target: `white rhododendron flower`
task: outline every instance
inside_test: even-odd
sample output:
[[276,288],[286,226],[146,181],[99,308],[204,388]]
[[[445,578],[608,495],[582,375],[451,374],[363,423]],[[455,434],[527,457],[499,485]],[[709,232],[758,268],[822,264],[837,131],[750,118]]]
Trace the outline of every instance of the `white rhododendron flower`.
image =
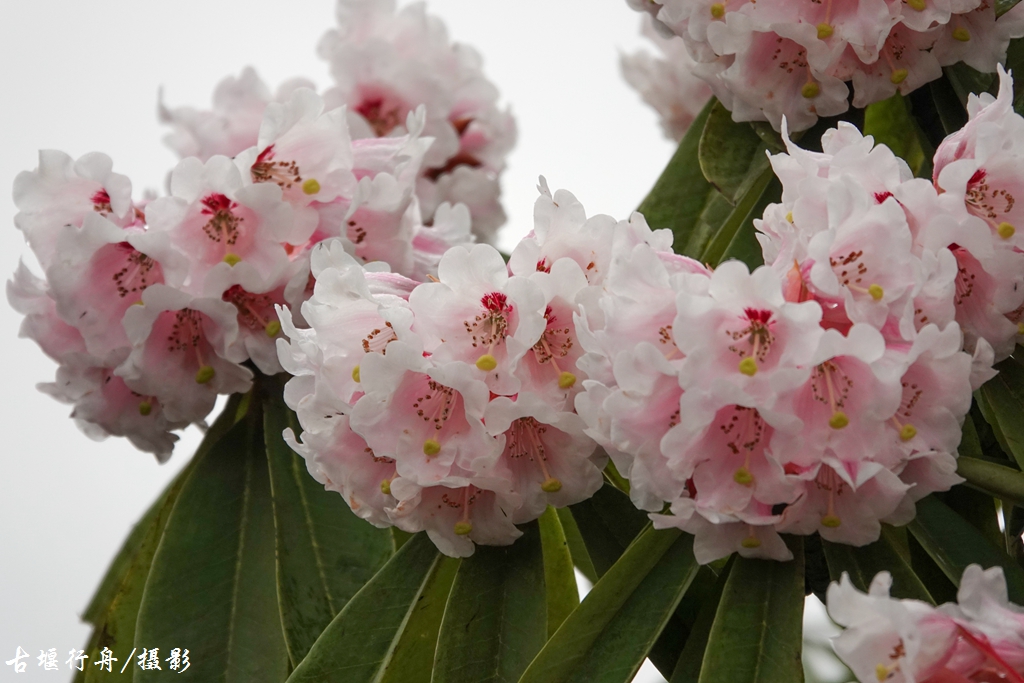
[[1019,681],[1024,673],[1024,608],[1009,602],[1002,568],[997,566],[984,570],[978,564],[971,564],[965,570],[959,584],[956,602],[935,607],[922,601],[889,597],[893,577],[886,571],[874,576],[867,594],[857,591],[845,572],[840,582],[829,585],[827,597],[829,615],[845,630],[832,641],[836,653],[862,683],[890,682],[897,683],[938,683],[946,681]]
[[[788,0],[731,0],[724,2],[709,0],[627,0],[632,7],[653,17],[657,30],[680,36],[696,64],[691,71],[705,80],[736,121],[768,121],[779,131],[785,118],[794,132],[809,129],[820,116],[840,115],[849,108],[848,96],[852,85],[854,107],[862,108],[900,93],[905,95],[942,76],[942,68],[961,61],[982,72],[991,73],[1005,60],[1010,39],[1024,36],[1024,8],[1012,8],[997,19],[995,4],[984,0],[871,0],[845,4],[836,2],[799,3]],[[670,72],[647,69],[651,83],[641,89],[652,94],[671,86]]]

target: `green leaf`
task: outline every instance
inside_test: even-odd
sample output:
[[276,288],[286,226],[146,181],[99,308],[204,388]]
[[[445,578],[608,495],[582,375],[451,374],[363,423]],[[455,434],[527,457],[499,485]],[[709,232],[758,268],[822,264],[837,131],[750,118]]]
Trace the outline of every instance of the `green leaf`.
[[384,564],[394,552],[392,537],[387,529],[379,529],[354,515],[341,494],[327,490],[308,473],[304,460],[284,442],[281,435],[286,426],[298,434],[300,430],[295,414],[284,404],[279,389],[267,393],[264,410],[265,441],[270,472],[276,535],[277,590],[285,638],[292,664],[297,666],[321,633],[351,598]]
[[[561,683],[581,680],[577,676],[596,659],[617,655],[626,643],[622,639],[628,630],[626,620],[635,630],[643,625],[636,623],[636,608],[632,607],[634,597],[648,606],[647,591],[637,591],[664,557],[681,573],[670,572],[680,584],[688,584],[697,565],[689,553],[692,572],[679,565],[691,566],[685,560],[686,552],[682,552],[682,562],[678,550],[670,551],[683,534],[675,529],[658,531],[648,528],[636,540],[608,572],[603,575],[583,601],[546,644],[520,679],[520,683]],[[607,671],[613,678],[585,679],[589,682],[610,680],[631,680],[618,678],[633,667],[617,661],[615,668]],[[656,619],[668,618],[675,606],[676,597],[670,608],[661,616],[664,605],[659,606]],[[640,621],[646,623],[648,632],[655,619],[641,617]],[[692,538],[686,536],[681,544],[692,548]],[[655,632],[643,636],[652,643],[657,636]],[[641,652],[635,666],[639,667],[644,656]],[[690,573],[689,579],[679,575]],[[679,590],[680,597],[686,585]],[[670,599],[663,593],[661,598]],[[652,585],[651,591],[659,587]],[[635,656],[635,651],[627,657]]]
[[693,555],[693,540],[691,536],[683,534],[666,552],[591,646],[589,653],[567,679],[567,683],[630,683],[666,626],[700,568]]
[[378,683],[390,674],[393,681],[404,681],[399,670],[392,673],[387,671],[399,652],[399,644],[405,642],[404,631],[413,622],[417,607],[432,585],[433,576],[445,568],[440,555],[425,533],[419,533],[407,542],[388,562],[347,604],[321,635],[305,658],[288,678],[286,683],[332,683],[338,681],[349,683]]
[[949,135],[959,130],[964,126],[968,119],[964,105],[960,100],[946,76],[927,85],[943,128],[946,134]]
[[1024,570],[1000,549],[993,546],[980,531],[932,495],[924,498],[917,503],[917,516],[907,527],[928,554],[943,571],[952,583],[958,586],[964,570],[970,564],[979,564],[984,568],[1001,565],[1005,574],[1010,600],[1019,604],[1024,602]]
[[105,611],[119,591],[126,574],[135,564],[135,556],[157,517],[161,515],[169,496],[176,495],[193,464],[201,454],[205,453],[238,419],[238,408],[242,396],[234,393],[228,401],[225,408],[206,434],[192,459],[176,476],[172,482],[135,525],[115,557],[85,610],[82,616],[82,620],[98,626],[97,620],[102,619]]
[[[134,646],[136,625],[141,601],[155,553],[174,504],[190,469],[190,465],[181,471],[133,530],[114,563],[119,566],[116,583],[109,587],[110,595],[102,606],[98,606],[95,598],[90,606],[92,623],[96,626],[86,651],[90,665],[78,679],[88,682],[105,680],[119,674],[125,658]],[[120,655],[118,664],[109,671],[94,664],[100,660],[100,651],[108,647],[116,656]]]
[[848,574],[854,586],[860,590],[866,592],[876,574],[881,571],[889,571],[893,578],[892,595],[899,598],[908,598],[920,600],[935,604],[932,596],[913,570],[908,559],[901,554],[895,544],[895,529],[888,525],[883,525],[881,536],[878,541],[862,547],[856,547],[822,540],[822,545],[832,580],[838,581],[844,572]]
[[522,527],[524,534],[511,546],[477,546],[473,555],[463,560],[453,584],[439,634],[432,683],[515,683],[547,639],[547,610],[544,560],[538,523],[532,522]]
[[732,204],[716,190],[712,189],[708,195],[707,201],[698,218],[697,222],[682,249],[674,249],[678,253],[698,259],[704,252],[710,242],[718,232],[721,226],[731,214],[734,208]]
[[993,496],[1007,500],[1017,505],[1024,505],[1024,473],[989,461],[962,456],[957,460],[957,473],[967,480],[968,485]]
[[564,620],[579,604],[579,597],[571,552],[560,518],[555,508],[549,506],[539,519],[540,531],[543,550],[544,572],[547,600],[547,628],[548,636],[554,633]]
[[[1015,39],[1010,41],[1006,55],[1005,66],[1007,71],[1016,74],[1024,73],[1024,40],[1020,39]],[[1015,78],[1013,85],[1013,108],[1016,113],[1021,114],[1024,110],[1024,79]],[[1018,0],[1010,0],[1014,5]],[[997,13],[1000,4],[997,1]]]
[[919,174],[927,158],[916,129],[916,124],[909,111],[908,104],[898,91],[895,95],[885,100],[871,104],[865,110],[864,134],[873,136],[876,144],[885,144],[898,156],[905,160],[915,175]]
[[430,683],[440,627],[454,579],[461,563],[461,559],[442,556],[436,570],[429,578],[393,649],[388,664],[376,683]]
[[995,74],[991,73],[982,73],[962,62],[943,68],[944,73],[949,81],[962,104],[966,105],[970,94],[979,94],[990,91],[996,81]]
[[575,567],[593,584],[598,580],[598,576],[585,543],[570,509],[567,507],[558,509],[557,512],[570,552]]
[[701,172],[697,157],[699,143],[704,124],[713,105],[712,99],[696,118],[663,172],[648,195],[639,206],[638,211],[644,215],[649,225],[654,229],[671,229],[674,236],[673,249],[680,254],[683,250],[713,189]]
[[665,624],[657,640],[648,653],[647,657],[666,678],[670,678],[678,662],[680,653],[691,636],[698,616],[714,590],[718,577],[708,566],[701,566],[694,577],[674,613]]
[[781,200],[782,186],[778,179],[773,177],[768,185],[750,210],[721,257],[719,263],[732,259],[740,260],[746,264],[751,271],[764,264],[763,252],[760,244],[757,240],[753,220],[762,216],[768,205]]
[[726,582],[709,638],[699,679],[701,683],[790,683],[803,682],[802,653],[802,621],[804,598],[804,568],[802,539],[790,538],[786,541],[794,555],[794,561],[784,562],[737,557]]
[[570,506],[574,520],[584,541],[597,576],[601,577],[619,558],[648,522],[647,515],[636,508],[625,494],[609,484],[605,484],[592,498]]
[[[174,647],[189,648],[192,675],[205,681],[229,683],[280,682],[288,672],[288,660],[278,609],[274,561],[274,526],[270,487],[259,406],[255,406],[208,451],[200,455],[183,485],[166,526],[145,587],[135,635],[136,650],[159,647],[163,653]],[[161,671],[135,669],[135,681],[178,675],[165,666]]]
[[698,156],[700,167],[704,177],[731,203],[736,204],[749,176],[755,175],[768,166],[764,143],[758,133],[747,123],[737,123],[732,120],[732,114],[719,102],[715,101],[704,124],[699,143]]
[[1024,368],[1012,359],[1007,359],[995,366],[999,373],[983,385],[978,392],[978,403],[986,419],[993,428],[1000,443],[1004,450],[1012,455],[1020,467],[1024,469],[1024,395]]
[[724,588],[735,559],[733,555],[705,597],[670,678],[670,683],[698,683],[701,667],[709,638]]
[[998,18],[1010,10],[1020,2],[1020,0],[995,0],[996,16]]
[[743,230],[748,230],[753,233],[752,221],[761,215],[765,204],[764,198],[771,195],[768,188],[779,183],[769,165],[750,176],[740,191],[738,201],[728,218],[710,241],[699,259],[701,262],[716,266],[724,260],[738,234]]

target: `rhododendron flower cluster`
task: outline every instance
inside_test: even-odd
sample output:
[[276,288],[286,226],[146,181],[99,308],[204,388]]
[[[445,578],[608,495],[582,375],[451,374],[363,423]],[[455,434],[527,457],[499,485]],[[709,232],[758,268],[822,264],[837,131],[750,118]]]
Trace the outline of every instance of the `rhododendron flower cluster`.
[[889,595],[893,577],[887,572],[880,572],[873,580],[866,594],[857,590],[844,572],[840,582],[831,584],[827,593],[828,611],[833,620],[846,629],[832,641],[835,652],[863,683],[931,683],[983,681],[1024,681],[1024,608],[1009,602],[1002,568],[997,566],[985,570],[973,563],[964,570],[955,602],[935,607],[919,600],[895,599]]
[[693,72],[706,80],[736,121],[768,121],[779,131],[785,116],[792,131],[810,128],[819,116],[833,116],[846,111],[852,82],[852,106],[860,108],[899,93],[906,94],[942,76],[941,68],[961,61],[982,72],[992,73],[1005,58],[1010,39],[1024,36],[1024,8],[1016,7],[997,19],[995,4],[989,0],[876,0],[848,3],[826,0],[809,4],[783,0],[647,0],[630,4],[656,17],[662,28],[681,36],[697,64]]
[[[737,551],[746,556],[786,559],[791,554],[777,533],[818,534],[831,541],[863,546],[879,538],[880,523],[904,524],[913,517],[915,500],[959,482],[954,458],[973,389],[995,374],[991,364],[1014,349],[1024,295],[1024,254],[1016,245],[1014,190],[1024,171],[1013,150],[1023,120],[1011,111],[1011,80],[1004,73],[999,97],[973,99],[970,124],[942,144],[936,157],[936,183],[914,177],[903,161],[847,123],[825,133],[821,153],[808,152],[787,141],[788,152],[770,158],[783,187],[782,203],[770,205],[755,224],[767,264],[752,273],[740,262],[726,262],[710,273],[693,266],[678,273],[642,245],[615,254],[601,296],[582,302],[580,340],[587,353],[579,360],[588,377],[576,404],[591,433],[630,481],[634,504],[652,512],[656,527],[677,526],[695,535],[697,557],[704,563]],[[667,501],[673,514],[658,514]]]
[[434,271],[441,253],[450,245],[471,241],[466,207],[440,205],[431,228],[422,223],[413,192],[431,139],[421,136],[425,115],[421,109],[408,115],[405,135],[351,140],[344,106],[326,112],[320,96],[300,87],[285,102],[267,104],[255,145],[234,156],[187,157],[171,172],[169,196],[133,203],[129,179],[113,172],[110,158],[92,153],[76,161],[61,152],[42,152],[37,170],[20,174],[15,181],[16,225],[23,231],[46,277],[40,280],[23,265],[7,288],[10,301],[25,317],[21,333],[34,339],[60,365],[56,381],[41,388],[75,407],[72,415],[92,436],[121,435],[165,460],[177,437],[170,432],[203,420],[219,395],[249,390],[253,374],[246,361],[267,375],[281,371],[273,341],[282,330],[273,307],[288,302],[295,306],[309,294],[309,249],[320,240],[337,237],[359,260],[386,260],[399,272],[422,278]]
[[337,243],[321,243],[312,254],[312,271],[316,281],[312,297],[300,307],[309,329],[294,326],[288,309],[279,309],[287,339],[277,341],[282,366],[295,377],[286,386],[285,399],[298,415],[304,434],[286,433],[286,439],[306,460],[310,473],[328,488],[339,491],[358,515],[379,526],[394,525],[409,532],[425,530],[444,553],[455,556],[471,555],[475,543],[506,545],[522,534],[514,525],[538,518],[548,504],[560,507],[589,498],[601,485],[604,459],[573,406],[587,372],[578,361],[582,352],[577,318],[579,302],[601,296],[616,254],[636,248],[663,258],[675,270],[707,271],[693,262],[671,254],[669,231],[652,232],[639,214],[619,223],[607,216],[586,217],[580,204],[566,191],[551,195],[543,183],[535,211],[535,228],[514,251],[507,265],[491,246],[454,247],[440,259],[437,277],[422,283],[370,264],[362,266]]
[[711,96],[711,87],[693,73],[695,65],[682,39],[672,34],[664,36],[655,29],[657,25],[648,15],[642,18],[642,32],[658,49],[660,56],[641,51],[621,57],[621,67],[624,78],[658,114],[663,132],[670,139],[679,142]]
[[[356,140],[401,137],[411,132],[406,125],[409,114],[424,106],[423,134],[435,139],[417,172],[415,189],[425,225],[446,221],[444,204],[464,204],[471,212],[473,232],[479,240],[493,242],[496,230],[507,220],[500,202],[499,177],[516,139],[516,125],[509,111],[498,108],[498,90],[483,74],[480,55],[469,46],[451,43],[442,21],[426,13],[423,2],[397,9],[395,0],[339,0],[336,9],[339,27],[324,34],[317,51],[329,64],[335,83],[322,94],[330,110],[345,106],[351,136]],[[215,154],[233,156],[256,144],[263,113],[269,103],[286,101],[297,88],[314,88],[305,78],[287,81],[273,94],[250,67],[237,78],[228,77],[216,88],[212,110],[161,107],[162,118],[174,128],[166,142],[183,157],[195,156],[204,161]]]

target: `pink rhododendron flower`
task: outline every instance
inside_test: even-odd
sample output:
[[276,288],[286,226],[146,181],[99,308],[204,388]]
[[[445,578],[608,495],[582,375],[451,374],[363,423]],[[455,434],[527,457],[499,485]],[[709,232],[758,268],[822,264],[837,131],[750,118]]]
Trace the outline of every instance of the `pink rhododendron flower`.
[[[716,96],[732,113],[735,121],[768,121],[779,131],[785,117],[791,130],[808,130],[820,116],[836,115],[848,110],[848,84],[853,85],[853,106],[860,108],[900,93],[907,94],[942,75],[941,67],[962,61],[983,72],[992,73],[1005,58],[1010,39],[1024,36],[1024,9],[1013,8],[997,19],[994,4],[985,0],[915,0],[906,3],[893,0],[866,0],[854,3],[821,2],[801,5],[787,0],[736,1],[689,0],[631,1],[630,6],[653,17],[658,30],[680,35],[691,57],[698,62],[691,72],[707,81]],[[668,86],[672,78],[666,73],[648,87],[651,93]]]
[[846,630],[833,640],[833,647],[840,658],[862,682],[888,681],[912,683],[942,683],[958,681],[1024,681],[1024,609],[1009,602],[1002,568],[995,567],[985,570],[973,563],[963,573],[956,602],[934,607],[918,600],[894,599],[888,595],[893,580],[888,572],[880,572],[873,580],[867,594],[858,591],[844,572],[840,582],[831,584],[827,595],[829,615]]

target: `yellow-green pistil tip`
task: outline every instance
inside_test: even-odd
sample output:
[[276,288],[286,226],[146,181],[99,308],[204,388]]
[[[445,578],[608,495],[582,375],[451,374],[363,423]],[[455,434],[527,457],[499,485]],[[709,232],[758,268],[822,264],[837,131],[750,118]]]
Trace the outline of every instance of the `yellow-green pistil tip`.
[[888,667],[884,664],[879,663],[876,667],[876,671],[875,671],[877,680],[881,683],[887,680],[889,676],[890,671]]
[[454,525],[454,531],[456,535],[465,536],[471,533],[473,527],[470,522],[464,522],[460,521]]
[[868,292],[872,299],[876,301],[880,301],[884,296],[884,290],[879,284],[873,284],[868,287]]
[[424,454],[428,456],[435,456],[441,451],[441,444],[436,440],[431,438],[424,441],[423,448]]
[[275,320],[267,323],[264,330],[267,337],[272,338],[279,334],[281,330],[281,323]]
[[961,26],[955,29],[952,33],[952,37],[956,40],[960,42],[966,42],[970,41],[971,37],[969,31],[965,28]]
[[148,401],[144,401],[139,404],[139,413],[143,416],[147,416],[151,414],[152,410],[152,403]]
[[215,371],[213,367],[209,365],[204,365],[200,367],[195,376],[195,381],[199,384],[205,384],[211,381],[215,376]]
[[754,482],[754,477],[747,467],[744,466],[737,469],[734,474],[733,478],[736,483],[745,486],[749,486]]
[[497,366],[497,361],[495,357],[488,353],[480,356],[475,363],[476,367],[481,370],[487,372],[494,370]]
[[236,254],[232,253],[227,253],[223,258],[223,262],[227,263],[229,266],[233,266],[242,261],[240,256]]
[[360,366],[356,365],[352,371],[351,376],[354,381],[358,383],[361,381],[360,376]]
[[826,39],[832,36],[834,32],[834,28],[828,23],[822,22],[817,25],[817,37],[822,40]]
[[838,528],[841,524],[841,519],[837,515],[833,514],[828,514],[821,518],[821,522],[822,526],[829,528]]
[[1017,326],[1018,334],[1019,335],[1024,335],[1024,322],[1020,322]]
[[391,491],[390,480],[385,479],[381,481],[380,488],[381,492],[385,495],[390,495]]
[[566,390],[571,388],[575,385],[577,378],[575,374],[567,371],[564,371],[560,373],[558,380],[558,385],[561,389]]
[[711,5],[710,10],[712,17],[716,19],[720,19],[724,16],[725,12],[725,7],[723,3],[717,3],[717,2]]
[[310,195],[316,194],[320,191],[321,187],[319,183],[316,179],[311,178],[303,182],[302,186],[302,190],[305,194]]
[[914,438],[917,433],[916,429],[913,425],[909,424],[904,424],[900,431],[900,437],[902,441],[908,441]]
[[897,85],[901,84],[908,76],[908,69],[897,69],[892,72],[890,78],[891,83]]
[[829,426],[834,429],[841,429],[845,427],[849,424],[848,415],[841,411],[834,412],[829,421]]
[[997,227],[997,232],[999,236],[1003,239],[1008,239],[1012,237],[1015,233],[1015,229],[1013,225],[1007,222],[1001,222]]
[[811,81],[803,85],[801,89],[801,95],[808,100],[816,97],[820,94],[820,87],[818,83]]
[[741,547],[748,549],[754,549],[760,547],[761,543],[760,540],[753,536],[745,537],[741,543]]
[[541,483],[541,488],[544,492],[553,493],[560,491],[562,487],[561,481],[554,477],[550,477]]
[[741,373],[747,376],[754,376],[758,371],[758,366],[756,361],[753,357],[747,356],[740,361],[738,368]]
[[926,7],[926,0],[907,0],[907,4],[914,10],[919,12],[924,10]]

